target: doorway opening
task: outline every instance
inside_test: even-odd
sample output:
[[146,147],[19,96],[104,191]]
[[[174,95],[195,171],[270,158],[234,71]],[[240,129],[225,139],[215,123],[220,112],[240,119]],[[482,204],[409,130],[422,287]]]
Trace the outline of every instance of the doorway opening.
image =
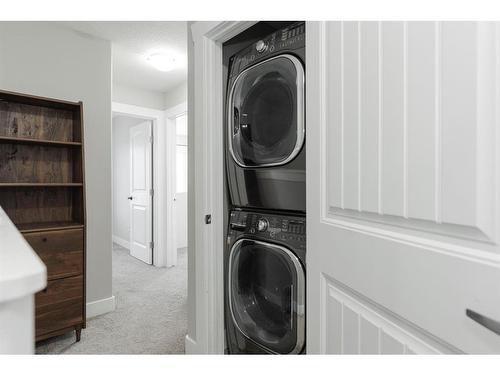
[[153,204],[153,137],[151,120],[123,115],[115,115],[113,121],[113,242],[122,247],[129,250],[130,255],[148,264],[153,264],[154,231]]

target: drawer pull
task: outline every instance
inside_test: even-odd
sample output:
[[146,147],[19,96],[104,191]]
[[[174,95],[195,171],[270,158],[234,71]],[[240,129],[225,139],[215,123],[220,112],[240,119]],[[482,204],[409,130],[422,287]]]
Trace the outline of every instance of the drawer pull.
[[468,309],[466,309],[466,315],[473,320],[498,335],[500,335],[500,322],[497,321],[480,314],[472,310]]
[[45,237],[43,237],[42,240],[42,242],[47,242],[47,238]]

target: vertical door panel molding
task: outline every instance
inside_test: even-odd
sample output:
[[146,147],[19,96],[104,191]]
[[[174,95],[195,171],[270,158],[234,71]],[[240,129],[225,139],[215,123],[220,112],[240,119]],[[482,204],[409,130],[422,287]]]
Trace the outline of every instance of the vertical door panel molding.
[[381,87],[379,76],[379,71],[381,64],[379,64],[380,53],[379,46],[379,22],[360,22],[360,40],[358,44],[360,49],[360,73],[359,98],[360,143],[359,141],[360,156],[359,160],[360,166],[359,182],[360,188],[360,211],[366,212],[379,213],[379,143],[380,131],[379,127],[380,123],[379,118],[381,111],[380,93]]
[[436,24],[432,22],[424,22],[414,23],[410,22],[408,26],[407,43],[407,116],[408,142],[407,147],[408,169],[408,217],[418,219],[437,222],[441,221],[436,216],[436,199],[435,190],[437,190],[436,175],[437,168],[436,149],[436,134],[438,126],[436,119],[439,114],[437,110],[437,100],[436,83],[439,60],[437,48],[439,36],[436,32]]
[[324,155],[325,174],[325,218],[364,220],[415,230],[486,242],[497,242],[494,186],[498,165],[494,147],[496,120],[497,66],[495,62],[498,40],[494,23],[460,22],[333,22],[325,25],[324,99],[326,108],[322,131],[325,136]]
[[359,142],[360,138],[359,129],[360,119],[359,107],[360,103],[359,99],[360,89],[359,30],[359,22],[350,21],[343,23],[342,32],[343,43],[342,64],[343,68],[342,73],[342,78],[343,82],[342,89],[343,134],[342,143],[343,157],[342,180],[344,185],[343,194],[343,201],[345,209],[359,210],[359,184],[360,166],[359,159],[360,153]]
[[[324,184],[324,191],[329,206],[344,209],[344,191],[343,193],[344,180],[343,165],[344,111],[343,100],[344,72],[343,24],[339,22],[327,24],[325,28],[324,43],[321,47],[321,52],[324,52],[324,57],[320,62],[322,71],[322,75],[325,79],[324,84],[318,81],[319,96],[320,100],[328,100],[328,104],[324,102],[320,103],[322,109],[325,117],[321,121],[329,120],[329,126],[320,125],[322,135],[321,136],[325,144],[322,145],[322,152],[324,152],[323,163],[324,167],[328,161],[328,168],[324,170],[325,175],[327,179]],[[328,70],[325,62],[328,61]]]

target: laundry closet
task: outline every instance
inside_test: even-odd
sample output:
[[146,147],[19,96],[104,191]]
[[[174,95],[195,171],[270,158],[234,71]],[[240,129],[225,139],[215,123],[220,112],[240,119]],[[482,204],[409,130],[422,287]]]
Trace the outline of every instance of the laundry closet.
[[186,341],[188,352],[356,354],[500,353],[500,286],[500,200],[499,159],[500,25],[496,22],[420,22],[310,21],[303,23],[274,24],[267,22],[197,22],[192,25],[193,52],[195,137],[204,144],[194,156],[196,182],[193,253],[196,257],[196,279],[190,283],[195,316]]
[[225,78],[225,116],[224,123],[225,145],[227,247],[224,251],[225,336],[227,353],[264,353],[297,354],[305,351],[305,301],[306,229],[305,212],[306,208],[305,133],[305,22],[260,22],[249,29],[225,43],[223,47]]

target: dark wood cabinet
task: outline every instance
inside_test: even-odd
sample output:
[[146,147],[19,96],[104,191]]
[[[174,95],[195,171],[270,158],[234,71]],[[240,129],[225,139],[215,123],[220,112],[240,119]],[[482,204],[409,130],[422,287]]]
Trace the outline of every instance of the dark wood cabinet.
[[56,230],[24,233],[24,236],[28,243],[34,248],[41,259],[46,264],[48,280],[51,280],[81,275],[83,274],[83,263],[82,261],[84,252],[83,245],[84,241],[83,236],[83,229],[64,229],[62,230]]
[[79,342],[81,329],[85,327],[85,279],[86,245],[83,121],[82,103],[50,99],[0,90],[0,204],[28,242],[47,266],[48,286],[35,296],[36,334],[37,341],[75,330]]

